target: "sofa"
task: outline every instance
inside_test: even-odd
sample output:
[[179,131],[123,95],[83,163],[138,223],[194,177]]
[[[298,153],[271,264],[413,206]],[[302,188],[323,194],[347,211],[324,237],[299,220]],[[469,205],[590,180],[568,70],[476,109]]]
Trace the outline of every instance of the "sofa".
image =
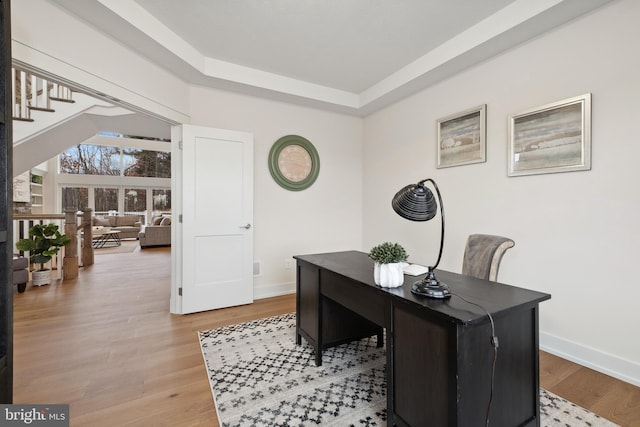
[[108,216],[94,216],[92,219],[92,226],[103,227],[107,227],[119,231],[119,238],[121,239],[132,238],[137,239],[142,226],[142,217],[138,215],[112,215]]
[[161,217],[154,217],[149,225],[145,225],[138,234],[138,238],[141,249],[154,246],[171,246],[171,216],[163,216]]

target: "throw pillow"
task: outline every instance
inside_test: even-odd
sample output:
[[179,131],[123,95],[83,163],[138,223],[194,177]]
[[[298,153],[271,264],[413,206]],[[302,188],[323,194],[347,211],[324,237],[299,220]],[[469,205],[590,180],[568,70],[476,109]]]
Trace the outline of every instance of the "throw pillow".
[[152,220],[152,225],[160,225],[161,222],[163,218],[159,216],[160,217],[154,217]]
[[171,224],[171,217],[163,217],[160,223],[161,226],[170,226]]

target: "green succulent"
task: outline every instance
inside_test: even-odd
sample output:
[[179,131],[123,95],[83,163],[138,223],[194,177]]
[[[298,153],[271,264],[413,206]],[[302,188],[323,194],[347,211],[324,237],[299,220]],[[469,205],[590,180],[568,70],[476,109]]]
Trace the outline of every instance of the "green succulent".
[[368,256],[375,262],[381,264],[385,264],[401,262],[407,260],[408,254],[402,246],[396,243],[386,242],[373,247],[370,251]]

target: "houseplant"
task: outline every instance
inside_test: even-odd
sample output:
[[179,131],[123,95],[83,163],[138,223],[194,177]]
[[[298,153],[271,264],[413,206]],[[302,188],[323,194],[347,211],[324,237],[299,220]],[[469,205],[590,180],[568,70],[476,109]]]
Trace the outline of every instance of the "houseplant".
[[408,256],[404,248],[400,245],[396,243],[385,242],[374,247],[369,251],[369,256],[374,262],[374,280],[377,285],[384,287],[397,287],[402,285],[404,280],[403,263],[407,260]]
[[21,239],[16,242],[16,248],[21,251],[29,252],[29,259],[31,264],[40,264],[40,269],[36,270],[32,272],[32,284],[38,286],[50,283],[51,279],[51,270],[44,267],[59,251],[60,248],[71,241],[70,237],[60,233],[56,224],[50,223],[48,224],[37,224],[30,228],[29,233],[30,238]]

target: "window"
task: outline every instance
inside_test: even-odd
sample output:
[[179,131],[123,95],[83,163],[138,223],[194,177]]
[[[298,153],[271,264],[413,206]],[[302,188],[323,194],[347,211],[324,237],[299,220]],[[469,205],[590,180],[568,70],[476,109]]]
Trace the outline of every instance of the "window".
[[94,188],[94,200],[95,210],[96,214],[101,214],[118,213],[118,196],[119,190],[116,188]]
[[123,150],[124,176],[167,178],[171,178],[171,158],[170,153],[137,149],[132,149],[128,148]]
[[171,190],[167,189],[154,189],[152,193],[153,203],[153,216],[158,216],[164,213],[171,213]]
[[143,215],[146,211],[147,202],[146,198],[147,190],[143,188],[124,188],[124,206],[125,214],[136,214]]
[[106,146],[79,144],[60,154],[60,174],[67,174],[102,175],[159,178],[171,178],[171,152],[147,150],[134,148],[122,148],[111,146]]
[[82,211],[89,206],[88,194],[89,196],[88,188],[84,187],[62,187],[62,209],[63,213],[67,208],[72,208],[78,211]]
[[80,144],[60,154],[60,172],[70,174],[103,175],[120,175],[121,163],[120,149],[117,147]]
[[[100,145],[78,144],[59,155],[59,172],[57,179],[62,195],[60,209],[64,212],[64,208],[71,207],[78,210],[92,209],[96,215],[141,215],[149,222],[153,215],[171,213],[171,155],[168,141],[155,139],[150,143],[148,138],[100,134],[100,136],[114,136],[113,145]],[[138,140],[143,141],[137,146]]]

